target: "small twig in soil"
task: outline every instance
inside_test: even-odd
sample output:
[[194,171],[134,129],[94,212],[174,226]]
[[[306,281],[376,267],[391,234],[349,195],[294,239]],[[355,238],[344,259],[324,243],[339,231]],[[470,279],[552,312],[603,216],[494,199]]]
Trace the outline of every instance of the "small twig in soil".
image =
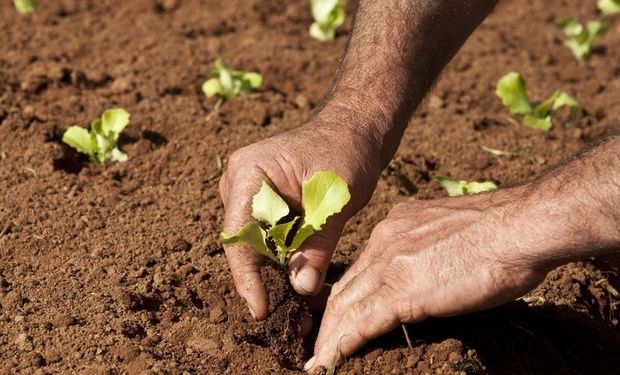
[[401,324],[407,344],[410,349],[413,349],[413,346],[410,338],[409,335],[408,331],[405,324]]

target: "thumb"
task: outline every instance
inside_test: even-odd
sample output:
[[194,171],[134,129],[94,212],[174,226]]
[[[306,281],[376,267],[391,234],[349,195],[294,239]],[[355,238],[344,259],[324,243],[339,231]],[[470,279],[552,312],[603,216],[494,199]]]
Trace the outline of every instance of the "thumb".
[[320,231],[309,237],[292,257],[288,264],[291,283],[296,292],[302,295],[315,295],[321,292],[323,287],[326,273],[332,256],[343,230],[346,220],[338,218],[334,218],[340,220],[329,223]]

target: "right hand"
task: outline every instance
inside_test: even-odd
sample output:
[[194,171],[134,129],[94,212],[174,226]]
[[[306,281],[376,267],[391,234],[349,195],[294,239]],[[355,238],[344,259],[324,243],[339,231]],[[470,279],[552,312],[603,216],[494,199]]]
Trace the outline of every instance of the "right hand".
[[[292,257],[288,265],[291,284],[300,295],[315,295],[321,291],[329,263],[346,221],[365,205],[371,196],[381,172],[385,158],[381,156],[375,140],[368,134],[364,134],[363,126],[349,127],[343,122],[327,119],[319,114],[303,126],[239,149],[230,156],[227,167],[220,181],[220,194],[225,207],[224,232],[234,233],[251,220],[252,197],[259,191],[262,179],[271,185],[287,202],[292,209],[302,214],[301,193],[303,182],[309,179],[316,171],[323,170],[333,171],[347,181],[352,197],[341,213],[329,218],[323,229],[309,238]],[[260,276],[259,265],[263,259],[247,246],[229,246],[225,250],[237,290],[247,304],[254,318],[258,320],[266,319],[268,313],[267,295]]]

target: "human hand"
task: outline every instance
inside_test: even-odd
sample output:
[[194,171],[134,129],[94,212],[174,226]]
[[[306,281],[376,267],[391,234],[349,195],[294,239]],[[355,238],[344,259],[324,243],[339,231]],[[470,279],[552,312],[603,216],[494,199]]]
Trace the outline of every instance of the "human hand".
[[382,222],[373,230],[365,250],[354,264],[332,288],[315,346],[314,357],[306,364],[306,370],[321,366],[328,367],[337,355],[349,356],[370,340],[390,331],[402,323],[413,323],[432,317],[446,317],[489,308],[512,300],[524,294],[542,281],[548,270],[548,266],[529,255],[543,252],[531,247],[545,246],[545,239],[536,238],[538,231],[529,229],[538,224],[527,213],[524,188],[516,188],[472,196],[425,201],[411,200],[396,206]]
[[[305,125],[240,149],[230,156],[226,170],[220,181],[220,194],[225,206],[224,232],[234,233],[251,220],[251,204],[253,196],[258,192],[262,179],[270,184],[287,202],[294,211],[303,212],[301,205],[302,184],[318,170],[328,170],[336,173],[347,181],[353,197],[341,213],[330,218],[323,229],[309,238],[291,258],[289,265],[291,283],[296,291],[303,295],[315,295],[322,289],[327,268],[346,221],[367,203],[379,177],[385,161],[392,155],[381,157],[379,148],[371,135],[362,131],[363,127],[349,127],[335,116],[318,116]],[[253,316],[259,320],[266,318],[268,313],[267,297],[260,275],[258,266],[262,260],[249,246],[230,246],[225,249],[237,289],[248,305]]]

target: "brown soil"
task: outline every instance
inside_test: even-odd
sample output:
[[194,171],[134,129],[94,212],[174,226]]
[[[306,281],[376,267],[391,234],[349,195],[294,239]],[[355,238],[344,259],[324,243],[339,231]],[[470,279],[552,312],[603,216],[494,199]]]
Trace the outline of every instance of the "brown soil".
[[[310,40],[306,32],[311,20],[306,1],[122,0],[43,0],[39,13],[19,17],[8,1],[0,3],[0,223],[0,373],[68,373],[105,374],[180,373],[255,374],[296,373],[301,348],[293,343],[289,367],[274,352],[273,343],[255,343],[238,333],[246,321],[248,333],[258,328],[236,294],[218,236],[224,211],[217,195],[217,182],[228,154],[241,146],[300,125],[319,102],[335,70],[350,28],[350,17],[333,44]],[[529,181],[588,142],[620,128],[620,22],[615,21],[588,64],[579,64],[564,46],[551,21],[570,15],[585,21],[595,17],[594,1],[505,1],[464,46],[416,114],[393,162],[384,174],[369,205],[348,224],[329,276],[336,279],[359,254],[370,231],[392,206],[409,196],[397,176],[404,175],[416,186],[418,199],[431,199],[445,194],[431,176],[441,174],[470,179],[491,179],[505,186]],[[340,374],[375,373],[612,374],[620,367],[620,333],[617,327],[620,282],[617,258],[573,263],[553,271],[540,287],[521,300],[494,310],[452,319],[430,320],[408,328],[414,347],[408,348],[400,328],[371,344],[341,367]],[[512,69],[524,74],[532,97],[544,98],[558,88],[573,94],[585,110],[576,120],[560,120],[547,135],[512,123],[493,91],[498,78]],[[63,130],[75,123],[86,124],[112,106],[124,106],[133,116],[121,145],[130,157],[129,162],[102,167],[89,165],[58,142]],[[266,83],[257,95],[246,95],[225,103],[218,115],[212,113],[214,102],[206,100],[199,89],[217,56],[223,56],[231,66],[263,73]],[[517,153],[511,157],[494,157],[480,150],[481,145]],[[349,0],[347,9],[350,16],[356,4]]]

